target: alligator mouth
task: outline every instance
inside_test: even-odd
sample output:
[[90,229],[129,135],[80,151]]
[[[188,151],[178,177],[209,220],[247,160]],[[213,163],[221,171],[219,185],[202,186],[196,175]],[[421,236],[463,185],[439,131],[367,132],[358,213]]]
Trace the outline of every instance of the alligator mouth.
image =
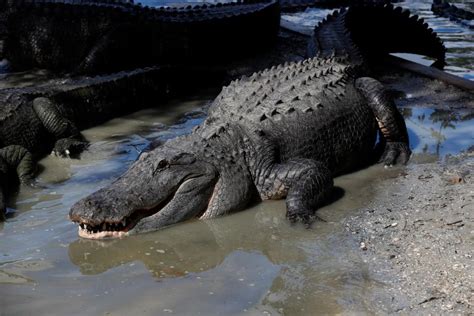
[[79,224],[78,233],[80,237],[88,239],[94,239],[117,238],[127,236],[129,231],[135,227],[143,218],[149,217],[158,213],[166,207],[174,198],[179,189],[187,182],[198,177],[191,177],[183,180],[178,186],[176,190],[165,199],[152,207],[136,209],[129,215],[125,217],[120,221],[108,222],[107,221],[97,224],[92,224],[85,221],[78,220]]
[[136,226],[140,220],[158,213],[173,199],[174,195],[173,193],[172,195],[160,203],[150,208],[135,209],[129,216],[125,217],[119,222],[105,222],[95,225],[84,222],[79,223],[79,237],[90,239],[117,238],[126,236],[130,230]]

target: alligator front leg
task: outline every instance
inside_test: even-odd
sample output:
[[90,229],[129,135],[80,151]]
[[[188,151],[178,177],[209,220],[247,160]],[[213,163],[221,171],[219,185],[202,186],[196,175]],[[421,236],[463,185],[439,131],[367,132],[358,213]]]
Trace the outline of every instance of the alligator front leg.
[[373,78],[365,77],[356,80],[356,87],[365,97],[375,116],[378,123],[381,135],[381,145],[385,147],[380,160],[387,166],[392,166],[398,162],[405,164],[408,162],[411,153],[405,121],[381,83]]
[[11,174],[11,170],[15,170],[20,183],[24,185],[29,185],[32,183],[36,170],[36,165],[30,152],[27,151],[24,147],[17,145],[11,145],[0,149],[0,221],[5,220],[6,206],[5,195],[5,191],[9,184]]
[[53,154],[63,157],[74,157],[80,154],[83,150],[87,148],[88,144],[73,123],[66,118],[59,112],[58,108],[49,98],[40,97],[33,100],[33,107],[38,117],[46,129],[55,137],[56,141],[53,151]]
[[259,191],[262,199],[280,199],[286,197],[287,212],[286,216],[292,222],[300,221],[308,225],[316,219],[323,220],[316,215],[317,208],[322,205],[333,187],[333,178],[329,169],[322,163],[309,159],[294,159],[282,164],[275,164],[270,170],[269,174],[265,175],[265,179],[259,187]]
[[6,189],[8,170],[8,165],[0,155],[0,222],[4,221],[5,219],[6,209],[4,193],[5,187]]
[[21,184],[29,185],[33,180],[34,176],[36,172],[36,164],[31,153],[23,147],[18,145],[11,145],[0,149],[0,173],[7,175],[9,170],[15,170],[18,178]]

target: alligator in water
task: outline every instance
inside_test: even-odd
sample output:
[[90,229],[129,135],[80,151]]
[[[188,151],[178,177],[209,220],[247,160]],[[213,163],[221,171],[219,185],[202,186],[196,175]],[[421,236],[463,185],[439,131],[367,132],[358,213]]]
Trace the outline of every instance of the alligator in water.
[[[70,219],[79,224],[79,235],[86,238],[118,237],[134,233],[156,230],[192,218],[206,219],[241,210],[256,199],[266,200],[286,198],[287,218],[291,221],[301,221],[308,224],[317,218],[315,210],[325,201],[332,188],[334,176],[365,165],[375,160],[377,148],[381,149],[381,160],[387,165],[407,162],[410,155],[406,128],[402,117],[379,82],[369,77],[368,61],[374,56],[393,51],[420,53],[444,61],[445,49],[437,35],[416,17],[410,17],[409,12],[392,6],[364,5],[339,11],[330,16],[316,28],[309,46],[309,54],[315,57],[274,67],[233,82],[222,90],[210,108],[208,118],[189,135],[176,138],[148,152],[143,153],[127,172],[108,186],[77,202],[70,211]],[[381,142],[374,147],[378,130]]]
[[[434,0],[432,5],[431,10],[437,15],[448,18],[454,21],[461,21],[466,20],[470,21],[474,20],[474,13],[464,9],[459,8],[455,5],[451,4],[444,0]],[[474,24],[469,24],[469,28],[474,28]]]
[[280,13],[278,0],[247,0],[237,3],[190,6],[179,8],[150,8],[124,1],[86,1],[24,0],[20,1],[0,0],[0,8],[3,12],[5,22],[2,31],[4,39],[3,58],[8,59],[13,69],[22,69],[35,67],[60,72],[70,72],[78,74],[88,74],[107,73],[148,66],[171,64],[214,64],[220,60],[227,60],[253,52],[273,42],[278,34]]

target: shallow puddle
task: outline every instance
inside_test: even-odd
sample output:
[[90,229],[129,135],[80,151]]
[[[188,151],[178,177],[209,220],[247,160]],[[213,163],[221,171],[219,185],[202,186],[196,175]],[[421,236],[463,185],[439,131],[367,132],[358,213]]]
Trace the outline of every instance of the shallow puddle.
[[[375,280],[359,255],[358,245],[348,239],[342,221],[356,209],[364,207],[372,198],[379,181],[400,175],[402,168],[385,169],[378,165],[337,178],[333,202],[319,210],[319,215],[328,222],[317,222],[311,229],[289,225],[285,218],[285,206],[283,201],[264,202],[234,215],[207,221],[191,221],[160,231],[117,240],[97,241],[82,240],[77,237],[77,227],[66,218],[71,205],[81,198],[106,185],[123,172],[154,139],[166,139],[187,133],[204,119],[206,106],[213,96],[199,96],[177,100],[112,121],[83,133],[92,144],[79,161],[47,157],[41,161],[42,171],[37,180],[44,188],[24,190],[12,201],[15,209],[7,222],[0,225],[0,315],[36,314],[83,315],[107,314],[116,315],[164,315],[168,314],[189,315],[294,315],[376,313],[374,302],[388,299],[380,294],[386,285]],[[401,108],[406,121],[414,154],[412,163],[437,160],[473,145],[473,113],[433,110],[425,107]],[[467,40],[467,47],[473,43]]]

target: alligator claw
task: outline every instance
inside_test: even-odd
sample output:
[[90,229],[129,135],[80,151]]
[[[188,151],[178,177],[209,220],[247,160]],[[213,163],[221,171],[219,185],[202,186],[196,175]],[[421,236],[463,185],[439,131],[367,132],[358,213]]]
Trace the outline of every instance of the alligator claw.
[[391,167],[398,163],[405,165],[408,161],[411,154],[411,150],[409,148],[408,144],[404,142],[386,142],[385,149],[379,161],[379,162],[383,162],[385,167]]
[[76,157],[83,151],[88,147],[88,143],[84,141],[81,141],[73,139],[65,138],[66,139],[61,139],[57,141],[54,148],[52,152],[52,154],[58,157],[69,158],[74,158]]

